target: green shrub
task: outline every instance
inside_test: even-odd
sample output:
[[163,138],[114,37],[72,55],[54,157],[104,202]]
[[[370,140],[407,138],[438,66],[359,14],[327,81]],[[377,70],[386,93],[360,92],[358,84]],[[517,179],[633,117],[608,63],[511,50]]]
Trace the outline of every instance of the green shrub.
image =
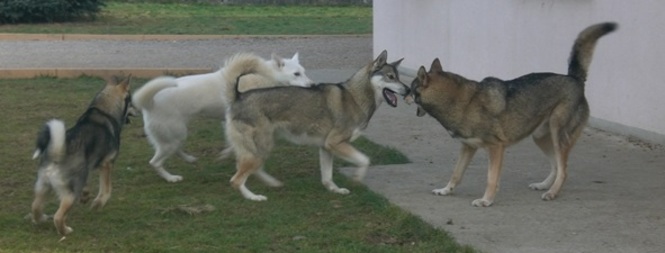
[[0,0],[0,23],[29,23],[52,22],[59,22],[76,20],[84,18],[92,19],[101,9],[104,5],[104,0]]

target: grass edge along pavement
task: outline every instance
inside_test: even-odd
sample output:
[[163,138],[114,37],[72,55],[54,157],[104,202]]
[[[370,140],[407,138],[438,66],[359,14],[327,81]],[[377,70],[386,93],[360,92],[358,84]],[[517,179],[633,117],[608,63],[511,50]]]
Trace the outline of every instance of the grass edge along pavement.
[[0,33],[57,34],[175,34],[214,35],[278,35],[359,34],[372,34],[372,8],[356,6],[273,6],[239,5],[186,4],[172,3],[167,4],[151,3],[131,3],[109,2],[100,14],[95,20],[80,22],[30,24],[0,25]]
[[[87,22],[69,22],[65,23],[0,25],[0,41],[47,40],[160,40],[190,40],[250,37],[273,38],[322,36],[371,36],[372,16],[371,7],[349,6],[259,6],[161,3],[127,3],[110,1],[98,20]],[[172,75],[197,74],[212,71],[208,69],[109,69],[23,68],[21,69],[0,69],[0,76],[11,79],[50,76],[70,78],[82,75],[101,76],[118,73],[124,74],[131,73],[137,77],[147,78],[167,74]],[[215,29],[221,23],[229,23],[228,19],[253,20],[263,25],[259,26],[249,23],[244,23],[235,30],[229,29]],[[318,18],[323,25],[312,26],[319,30],[302,30],[301,24],[312,24],[314,23],[289,19],[296,17]],[[334,21],[348,17],[349,23],[345,25]],[[342,28],[338,27],[365,27],[360,30]],[[215,20],[214,18],[223,16],[224,20]],[[279,19],[267,21],[260,18]],[[319,27],[336,28],[323,30]],[[203,17],[214,17],[209,20]]]
[[[142,120],[136,119],[123,130],[122,145],[113,173],[114,192],[107,206],[99,212],[89,210],[87,205],[76,204],[70,215],[69,222],[75,231],[60,244],[52,222],[34,225],[23,217],[30,211],[36,164],[30,158],[34,145],[35,134],[45,121],[54,117],[62,118],[70,127],[104,82],[98,78],[82,77],[74,79],[39,78],[20,80],[0,80],[0,107],[5,117],[0,142],[3,155],[0,159],[0,189],[5,205],[0,211],[0,251],[90,252],[95,251],[215,251],[219,252],[258,251],[290,252],[294,251],[367,252],[475,252],[471,247],[458,245],[445,231],[439,230],[390,203],[383,197],[337,173],[334,180],[353,191],[350,195],[342,196],[328,192],[320,184],[317,148],[290,145],[280,141],[266,165],[266,169],[286,183],[282,188],[270,188],[253,179],[248,182],[256,191],[269,197],[268,202],[258,203],[246,200],[227,183],[234,171],[232,160],[219,162],[215,159],[223,144],[223,135],[218,120],[195,119],[185,148],[200,158],[196,164],[188,164],[176,158],[169,162],[171,171],[184,175],[185,181],[175,184],[165,183],[147,163],[153,151],[142,132]],[[396,155],[389,150],[383,155],[377,155],[372,150],[386,151],[384,148],[363,139],[353,143],[369,155],[376,164]],[[93,194],[97,187],[97,172],[92,172],[89,181]],[[56,207],[56,197],[48,201],[46,211],[51,214]],[[134,90],[143,80],[134,80]]]

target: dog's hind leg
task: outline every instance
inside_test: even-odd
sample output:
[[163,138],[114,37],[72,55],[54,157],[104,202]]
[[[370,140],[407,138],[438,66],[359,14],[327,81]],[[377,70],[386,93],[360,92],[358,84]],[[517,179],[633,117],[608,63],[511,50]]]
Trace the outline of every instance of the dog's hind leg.
[[90,199],[90,191],[88,186],[87,185],[83,187],[81,194],[79,197],[79,203],[84,204],[86,204]]
[[358,167],[353,177],[354,180],[359,182],[362,181],[365,175],[370,164],[370,160],[367,156],[356,149],[350,144],[345,142],[343,142],[333,145],[327,145],[326,150],[334,155],[347,161],[352,163]]
[[321,181],[325,188],[332,192],[342,194],[348,194],[351,192],[345,188],[339,188],[334,182],[332,178],[333,176],[333,157],[331,153],[327,151],[323,148],[320,148],[319,151],[320,163],[321,177]]
[[553,183],[547,192],[540,197],[544,200],[552,200],[556,198],[562,187],[567,177],[567,167],[568,157],[576,141],[580,136],[589,116],[589,110],[585,100],[582,100],[579,104],[575,105],[574,110],[567,105],[561,106],[557,108],[553,111],[549,126],[554,151],[554,155],[556,159],[556,176]]
[[502,162],[505,149],[504,145],[488,146],[489,160],[487,180],[487,184],[486,189],[484,195],[481,199],[477,199],[472,202],[472,205],[478,207],[488,207],[492,205],[497,192],[499,187],[500,176],[502,167]]
[[41,169],[40,171],[37,180],[35,184],[35,197],[32,203],[31,210],[32,208],[32,222],[36,224],[37,223],[43,222],[47,220],[48,216],[43,213],[44,205],[46,198],[50,188],[48,181],[42,173]]
[[229,147],[224,148],[220,153],[218,157],[218,160],[223,160],[227,158],[234,153],[233,147],[229,146]]
[[265,171],[263,166],[257,170],[254,174],[255,175],[263,182],[269,186],[274,187],[279,187],[283,186],[283,183],[266,172]]
[[112,185],[111,180],[112,162],[109,158],[108,160],[104,162],[100,171],[99,182],[99,191],[97,196],[92,203],[91,208],[96,210],[102,208],[111,197]]
[[255,201],[263,201],[267,200],[267,197],[260,195],[255,194],[248,189],[245,184],[247,179],[250,175],[254,173],[263,165],[263,161],[256,157],[243,157],[237,159],[237,170],[235,174],[230,181],[233,187],[239,190],[243,196],[247,199]]
[[196,157],[189,154],[185,152],[181,149],[180,148],[177,152],[180,157],[184,160],[189,163],[192,163],[197,161],[197,159]]
[[75,195],[71,192],[59,192],[60,201],[60,205],[58,209],[54,215],[54,224],[57,230],[60,235],[64,236],[74,231],[71,227],[66,226],[66,221],[67,215],[73,205],[75,201]]
[[555,199],[561,188],[567,176],[567,165],[568,155],[571,149],[569,148],[563,147],[559,144],[554,144],[555,149],[554,154],[556,162],[556,175],[553,183],[547,192],[544,193],[541,198],[544,200],[551,200]]
[[[555,142],[553,146],[554,148],[554,157],[556,161],[556,176],[551,186],[548,191],[543,194],[541,198],[544,200],[552,200],[556,198],[562,187],[566,179],[567,175],[567,165],[568,157],[572,148],[573,144],[571,143],[569,144],[561,142],[557,143]],[[552,139],[556,139],[560,137],[553,136]],[[576,135],[574,138],[572,141],[573,143],[577,137]]]
[[462,144],[462,147],[454,169],[453,174],[446,187],[432,190],[432,193],[436,195],[441,195],[443,196],[451,194],[456,186],[461,182],[464,172],[468,166],[470,162],[477,150],[477,148],[464,144]]
[[545,190],[549,189],[554,181],[557,174],[557,160],[555,155],[554,150],[552,139],[549,128],[546,123],[535,131],[532,137],[534,141],[537,145],[549,159],[551,168],[549,175],[541,182],[529,184],[529,188],[535,190]]
[[155,145],[155,154],[149,163],[162,178],[169,182],[177,182],[182,181],[183,177],[179,175],[174,175],[168,172],[163,166],[165,160],[171,156],[178,151],[178,145],[170,144],[165,145]]

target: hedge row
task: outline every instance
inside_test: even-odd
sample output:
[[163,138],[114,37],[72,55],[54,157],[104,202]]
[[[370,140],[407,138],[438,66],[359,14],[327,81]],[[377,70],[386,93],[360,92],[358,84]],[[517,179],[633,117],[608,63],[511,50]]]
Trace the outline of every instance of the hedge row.
[[101,9],[104,5],[105,0],[0,0],[0,23],[26,23],[55,22],[70,21],[84,19],[92,19]]

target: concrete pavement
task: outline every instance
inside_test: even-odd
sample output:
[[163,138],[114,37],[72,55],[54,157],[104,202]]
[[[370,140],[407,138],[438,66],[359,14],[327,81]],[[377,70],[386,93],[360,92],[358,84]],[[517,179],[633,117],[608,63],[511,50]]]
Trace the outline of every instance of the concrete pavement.
[[[443,187],[449,178],[459,150],[459,143],[451,139],[440,125],[430,117],[416,118],[414,106],[408,106],[401,102],[397,108],[383,106],[377,111],[366,132],[367,137],[378,143],[394,147],[403,152],[411,159],[412,163],[400,165],[372,166],[364,182],[373,190],[383,195],[397,205],[417,215],[437,227],[448,231],[461,243],[471,245],[486,252],[536,252],[549,253],[572,252],[665,252],[665,201],[660,197],[665,196],[665,150],[661,146],[640,142],[594,129],[587,129],[572,152],[569,163],[569,176],[558,199],[547,202],[540,200],[541,193],[530,190],[527,184],[543,180],[549,171],[548,160],[529,139],[508,149],[505,158],[500,190],[493,206],[488,208],[471,207],[471,201],[482,196],[486,180],[487,155],[481,151],[474,158],[461,184],[452,196],[433,196],[431,189]],[[211,38],[188,40],[0,40],[0,75],[19,70],[52,69],[111,69],[126,72],[135,69],[154,69],[158,70],[199,69],[204,70],[217,68],[225,57],[239,51],[252,51],[267,57],[272,51],[286,57],[297,51],[311,78],[317,81],[343,81],[358,68],[372,59],[372,38],[368,36],[334,37],[293,37],[283,38],[265,37]],[[343,173],[350,173],[350,168],[342,168]],[[390,60],[400,57],[389,53]]]
[[242,37],[224,36],[220,38],[200,36],[129,37],[126,41],[113,37],[92,36],[86,37],[82,35],[74,37],[26,35],[17,36],[3,41],[0,33],[0,75],[4,78],[23,78],[38,75],[46,75],[66,77],[75,76],[82,73],[95,75],[110,71],[121,73],[132,73],[136,76],[149,78],[164,73],[194,73],[207,72],[220,67],[226,57],[240,51],[253,52],[265,57],[270,57],[272,53],[285,57],[291,57],[294,53],[299,52],[301,63],[310,69],[353,69],[370,61],[372,51],[371,36],[246,36]]
[[[371,189],[382,194],[395,204],[419,216],[426,221],[449,232],[461,243],[471,245],[486,252],[517,253],[550,253],[573,252],[622,253],[665,252],[665,202],[660,198],[665,192],[665,148],[632,140],[595,129],[587,128],[575,147],[569,159],[569,176],[558,199],[546,202],[540,199],[542,192],[530,190],[528,184],[542,181],[549,172],[549,161],[529,138],[506,150],[500,188],[493,206],[488,208],[471,207],[472,200],[482,197],[485,187],[487,171],[487,154],[480,150],[472,161],[462,182],[451,196],[436,196],[431,193],[432,189],[444,187],[451,175],[460,147],[432,117],[417,118],[414,107],[402,104],[396,108],[380,107],[365,135],[376,142],[397,148],[411,159],[411,164],[372,167],[368,172],[365,182]],[[351,169],[345,168],[347,174]]]

